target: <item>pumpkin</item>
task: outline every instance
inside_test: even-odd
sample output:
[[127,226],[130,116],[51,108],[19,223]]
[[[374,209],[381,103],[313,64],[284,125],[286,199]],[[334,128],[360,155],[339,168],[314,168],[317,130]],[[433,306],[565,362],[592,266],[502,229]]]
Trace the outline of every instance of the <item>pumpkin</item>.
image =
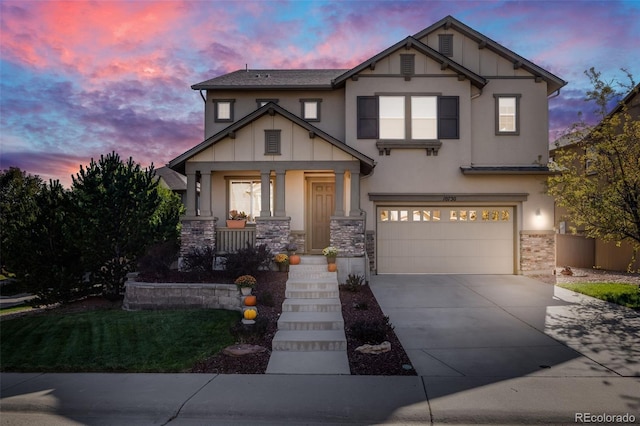
[[254,320],[257,316],[257,310],[255,309],[246,309],[243,314],[244,319],[249,320]]
[[256,306],[257,302],[257,299],[255,295],[249,295],[244,298],[244,305],[249,306]]
[[328,264],[328,271],[331,272],[336,272],[337,270],[337,265],[335,263],[332,263]]
[[294,254],[290,256],[289,257],[289,263],[292,265],[296,265],[300,264],[301,260],[300,256],[295,254]]

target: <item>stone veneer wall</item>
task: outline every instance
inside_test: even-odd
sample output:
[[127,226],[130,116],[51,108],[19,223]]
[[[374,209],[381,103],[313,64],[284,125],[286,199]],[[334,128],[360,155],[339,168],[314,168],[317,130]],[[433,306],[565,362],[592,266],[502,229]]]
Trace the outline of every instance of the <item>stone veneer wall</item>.
[[332,217],[330,221],[330,244],[338,249],[339,253],[339,257],[365,257],[365,223],[364,218],[338,217]]
[[214,218],[208,219],[193,218],[195,219],[182,219],[181,239],[180,256],[182,257],[191,251],[191,249],[207,246],[215,248],[216,240],[215,242],[216,232],[215,233],[217,219]]
[[305,246],[306,242],[306,233],[303,231],[291,231],[290,235],[290,239],[289,242],[295,243],[298,249],[297,252],[299,254],[308,252]]
[[221,309],[237,311],[242,311],[242,298],[235,284],[181,283],[149,283],[130,280],[125,283],[125,297],[123,303],[123,310],[150,310],[173,309]]
[[289,244],[290,232],[290,217],[282,218],[262,218],[258,217],[256,220],[256,246],[264,244],[274,253],[283,252],[285,245]]
[[376,271],[375,241],[376,235],[374,230],[367,230],[365,236],[365,243],[366,251],[369,261],[369,271]]
[[556,251],[555,240],[555,231],[520,231],[520,270],[524,275],[553,273],[556,265],[555,256]]

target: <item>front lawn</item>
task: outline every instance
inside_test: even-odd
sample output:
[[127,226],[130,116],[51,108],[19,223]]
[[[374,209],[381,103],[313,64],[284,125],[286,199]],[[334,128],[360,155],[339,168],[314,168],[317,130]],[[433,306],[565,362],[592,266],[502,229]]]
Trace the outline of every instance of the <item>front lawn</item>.
[[213,310],[156,311],[129,312],[117,309],[103,309],[72,313],[58,313],[52,312],[0,320],[1,371],[92,372],[181,372],[190,370],[195,363],[216,353],[234,342],[229,328],[238,322],[240,313],[231,311]]
[[614,303],[634,309],[640,309],[640,286],[633,284],[605,282],[590,282],[586,283],[566,283],[558,284],[558,286],[580,293],[603,300]]

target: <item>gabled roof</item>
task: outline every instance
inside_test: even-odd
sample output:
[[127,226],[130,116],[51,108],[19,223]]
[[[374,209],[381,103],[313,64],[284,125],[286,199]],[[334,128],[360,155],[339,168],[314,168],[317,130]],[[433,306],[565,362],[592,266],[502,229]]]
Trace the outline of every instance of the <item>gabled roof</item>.
[[278,114],[320,137],[324,140],[356,158],[360,161],[361,167],[361,172],[365,175],[370,173],[375,165],[375,161],[371,158],[344,143],[283,108],[277,104],[269,102],[216,134],[208,138],[193,148],[170,161],[168,165],[171,169],[184,172],[186,161],[195,155],[229,136],[230,132],[235,132],[266,114]]
[[343,84],[348,79],[369,67],[374,66],[377,62],[400,49],[407,48],[413,48],[424,54],[442,65],[447,67],[454,71],[459,75],[469,79],[474,86],[481,88],[487,84],[487,80],[481,76],[460,65],[454,61],[428,46],[423,43],[413,36],[408,37],[381,52],[364,62],[349,70],[334,80],[334,85],[339,86]]
[[448,16],[415,34],[413,38],[420,39],[442,27],[447,28],[453,28],[457,31],[474,40],[483,48],[487,48],[531,73],[536,76],[541,78],[547,82],[548,90],[548,94],[555,92],[567,84],[567,82],[538,66],[532,62],[520,56],[486,36],[469,27],[451,16]]
[[186,176],[177,172],[173,170],[168,167],[161,167],[155,170],[156,175],[164,181],[169,188],[173,191],[186,191],[187,187],[187,180]]
[[193,90],[222,89],[244,90],[269,89],[300,89],[329,90],[333,89],[332,80],[344,73],[348,69],[307,69],[253,70],[248,69],[231,72],[191,86]]

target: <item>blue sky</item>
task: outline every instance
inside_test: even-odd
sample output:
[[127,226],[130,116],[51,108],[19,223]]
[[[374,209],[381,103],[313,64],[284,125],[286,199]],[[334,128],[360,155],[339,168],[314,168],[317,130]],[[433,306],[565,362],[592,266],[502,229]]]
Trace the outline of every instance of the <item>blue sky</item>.
[[199,94],[189,86],[233,70],[249,68],[349,68],[449,14],[570,83],[550,103],[550,141],[578,119],[578,112],[589,114],[593,107],[583,102],[589,83],[583,72],[593,66],[608,80],[624,80],[623,67],[640,80],[640,1],[201,1],[150,0],[124,1],[23,1],[0,0],[0,169],[15,166],[46,179],[59,179],[67,187],[80,166],[113,150],[146,166],[153,162],[157,168],[203,140],[203,105]]

